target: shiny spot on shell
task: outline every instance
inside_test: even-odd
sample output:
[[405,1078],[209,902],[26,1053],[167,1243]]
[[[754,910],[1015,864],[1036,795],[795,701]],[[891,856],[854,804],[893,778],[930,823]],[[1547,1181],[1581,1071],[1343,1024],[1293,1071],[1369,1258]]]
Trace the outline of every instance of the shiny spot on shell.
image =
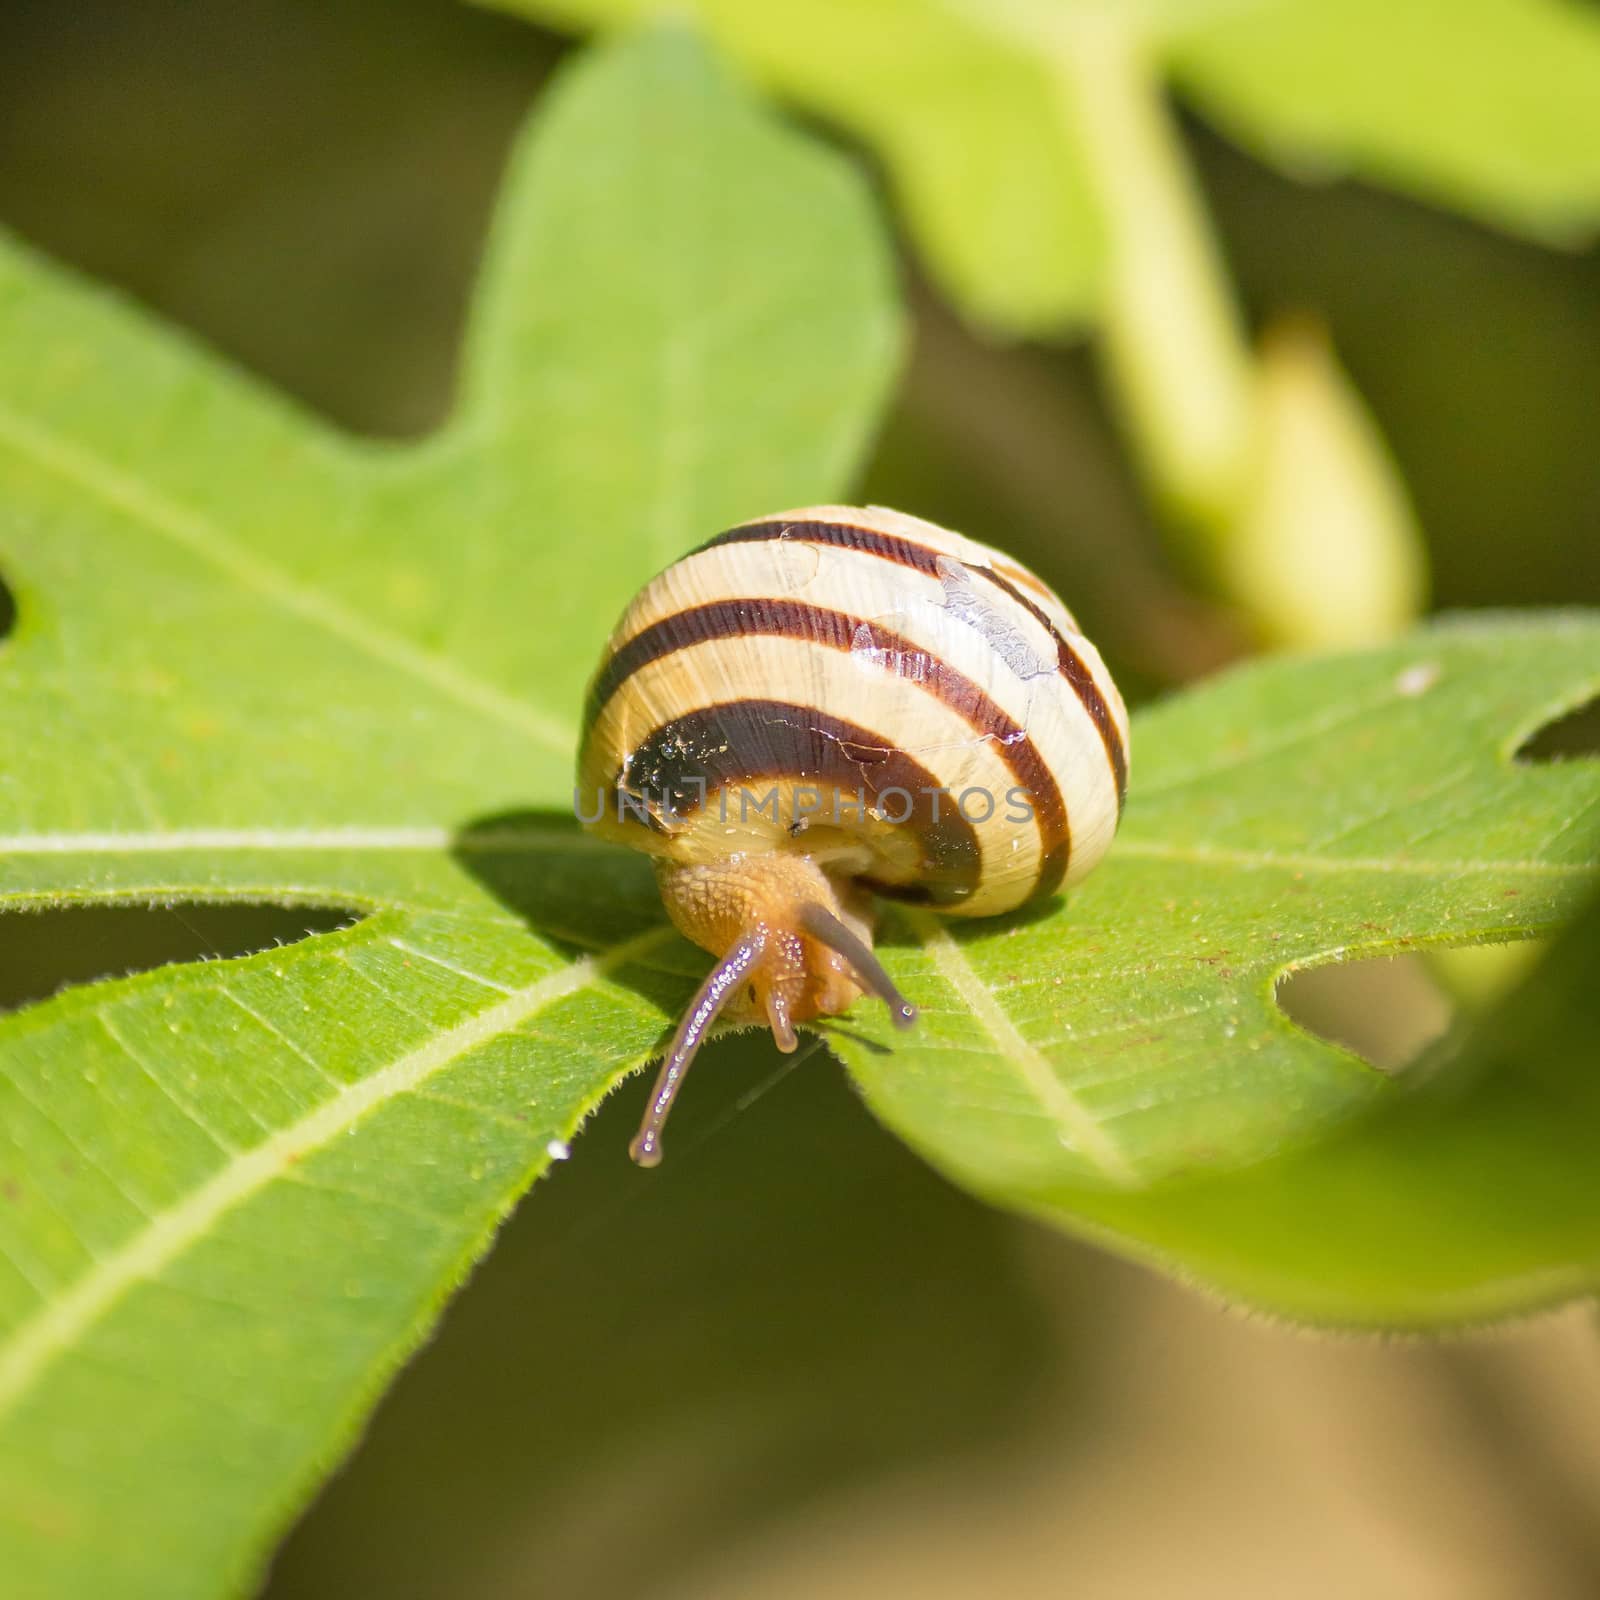
[[1026,679],[1054,673],[1054,662],[1046,662],[1030,644],[1021,629],[1007,618],[992,599],[978,588],[971,571],[964,563],[941,555],[937,560],[937,569],[947,608],[957,619],[978,631],[1018,678]]

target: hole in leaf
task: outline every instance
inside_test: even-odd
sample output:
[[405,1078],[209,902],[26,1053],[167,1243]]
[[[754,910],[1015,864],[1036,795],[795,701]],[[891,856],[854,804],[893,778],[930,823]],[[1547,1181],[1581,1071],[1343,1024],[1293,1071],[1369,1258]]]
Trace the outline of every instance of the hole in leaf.
[[1516,760],[1527,763],[1550,762],[1582,758],[1600,758],[1600,695],[1542,727],[1517,750]]
[[1,576],[0,578],[0,641],[4,641],[14,629],[17,618],[17,606],[14,594]]
[[1284,1013],[1299,1027],[1330,1043],[1353,1052],[1381,1070],[1391,1073],[1402,1070],[1447,1032],[1454,1010],[1420,955],[1405,955],[1334,962],[1294,972],[1279,984],[1276,998]]
[[337,907],[287,907],[259,904],[208,904],[184,902],[161,906],[74,906],[0,914],[0,1014],[51,997],[65,989],[173,964],[241,957],[353,925],[361,914]]

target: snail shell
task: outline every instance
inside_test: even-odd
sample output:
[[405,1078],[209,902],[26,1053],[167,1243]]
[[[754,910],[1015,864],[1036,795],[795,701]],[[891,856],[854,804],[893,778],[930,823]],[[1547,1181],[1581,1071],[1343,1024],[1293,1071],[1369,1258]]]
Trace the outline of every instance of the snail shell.
[[997,551],[926,521],[887,509],[824,506],[763,518],[724,532],[659,574],[636,597],[613,632],[588,695],[578,778],[578,808],[587,828],[652,856],[667,912],[680,931],[720,958],[678,1030],[633,1153],[645,1165],[660,1160],[660,1128],[694,1052],[719,1013],[767,1020],[781,1049],[795,1047],[794,1023],[843,1011],[864,990],[884,997],[902,1025],[915,1017],[870,950],[874,895],[971,917],[1007,912],[1079,880],[1109,848],[1126,790],[1128,729],[1125,707],[1102,661],[1059,598],[1035,575]]

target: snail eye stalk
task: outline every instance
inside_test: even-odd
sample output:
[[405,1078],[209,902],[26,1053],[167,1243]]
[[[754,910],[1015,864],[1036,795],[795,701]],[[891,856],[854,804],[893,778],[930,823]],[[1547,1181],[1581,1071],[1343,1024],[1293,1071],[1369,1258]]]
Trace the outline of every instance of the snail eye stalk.
[[863,988],[885,1002],[896,1027],[904,1029],[916,1022],[916,1008],[905,999],[871,948],[826,908],[812,903],[801,908],[798,918],[801,930],[839,955],[850,965]]
[[662,1158],[661,1133],[686,1074],[721,1010],[739,992],[762,955],[766,939],[748,934],[737,941],[707,977],[681,1021],[656,1080],[649,1105],[638,1132],[628,1150],[635,1163],[646,1168],[657,1166]]

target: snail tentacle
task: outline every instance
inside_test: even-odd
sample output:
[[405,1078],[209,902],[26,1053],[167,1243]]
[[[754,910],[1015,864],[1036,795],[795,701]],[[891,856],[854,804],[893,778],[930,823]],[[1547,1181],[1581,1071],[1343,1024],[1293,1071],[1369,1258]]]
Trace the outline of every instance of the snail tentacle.
[[795,1032],[788,998],[781,987],[774,985],[769,987],[764,997],[764,1005],[767,1018],[777,1048],[783,1053],[790,1054],[798,1047],[798,1038]]
[[883,1000],[888,1007],[895,1026],[902,1029],[912,1026],[917,1018],[916,1008],[906,1000],[871,948],[842,922],[823,906],[812,903],[803,906],[798,913],[799,924],[803,931],[842,957],[852,968],[863,989]]
[[629,1149],[632,1159],[643,1168],[658,1165],[662,1157],[661,1134],[682,1082],[716,1018],[731,998],[737,994],[762,956],[766,940],[758,932],[740,938],[708,975],[681,1021],[657,1077],[645,1116]]

